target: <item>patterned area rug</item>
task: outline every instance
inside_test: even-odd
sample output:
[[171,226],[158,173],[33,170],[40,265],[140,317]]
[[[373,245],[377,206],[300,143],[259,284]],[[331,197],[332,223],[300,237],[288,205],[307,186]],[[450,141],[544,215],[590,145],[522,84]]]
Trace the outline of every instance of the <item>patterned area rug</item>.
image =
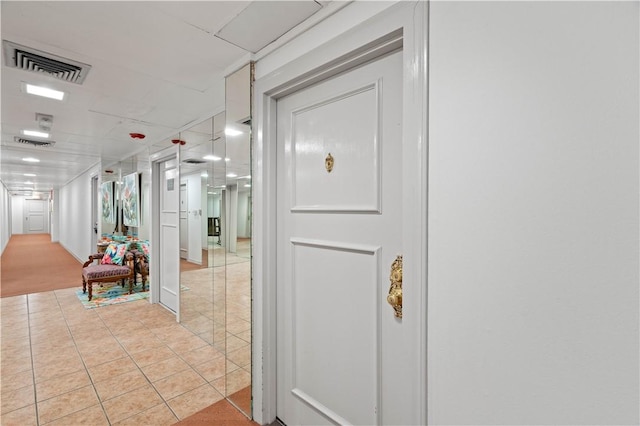
[[134,287],[132,294],[128,294],[128,285],[124,288],[117,284],[106,284],[102,287],[98,284],[93,284],[93,293],[91,302],[88,299],[88,289],[87,293],[83,293],[82,289],[76,291],[77,296],[85,308],[89,309],[116,304],[128,302],[148,298],[149,292],[147,291],[141,291],[140,283]]
[[[146,287],[147,291],[141,291],[141,283],[134,286],[132,294],[128,294],[128,284],[124,288],[117,284],[106,284],[102,287],[98,284],[93,284],[93,293],[91,302],[88,299],[88,292],[83,294],[82,289],[76,291],[77,296],[85,308],[89,309],[116,304],[149,298],[149,284],[147,281]],[[181,285],[181,291],[187,291],[191,289],[188,286]]]

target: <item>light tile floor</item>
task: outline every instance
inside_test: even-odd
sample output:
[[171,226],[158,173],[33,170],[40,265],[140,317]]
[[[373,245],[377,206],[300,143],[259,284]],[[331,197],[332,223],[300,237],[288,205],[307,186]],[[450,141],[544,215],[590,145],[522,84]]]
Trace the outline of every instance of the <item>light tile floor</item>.
[[[237,388],[234,377],[246,378],[233,372],[247,372],[232,361],[225,361],[224,355],[200,337],[176,322],[174,315],[158,305],[152,305],[144,300],[85,310],[75,294],[76,288],[66,289],[0,299],[0,344],[1,352],[0,425],[74,425],[79,424],[102,425],[170,425],[222,399],[227,387]],[[229,377],[225,378],[225,363]]]
[[[250,240],[242,239],[237,242],[237,254],[225,253],[224,248],[218,247],[210,247],[208,264],[214,267],[181,272],[181,284],[190,289],[181,293],[181,316],[183,325],[215,348],[226,356],[226,378],[214,382],[218,389],[226,392],[226,396],[241,410],[249,416],[251,408],[250,391],[237,392],[249,386],[251,381],[251,281]],[[217,371],[225,366],[222,360],[215,360],[203,365]],[[206,377],[209,371],[202,369],[201,373]]]

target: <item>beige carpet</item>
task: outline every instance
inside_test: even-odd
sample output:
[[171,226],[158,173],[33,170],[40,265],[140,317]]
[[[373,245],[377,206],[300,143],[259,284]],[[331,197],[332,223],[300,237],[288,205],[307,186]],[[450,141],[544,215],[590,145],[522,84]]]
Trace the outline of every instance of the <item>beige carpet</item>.
[[82,287],[82,264],[58,243],[52,243],[50,234],[19,234],[11,237],[0,259],[0,297],[6,297],[54,290],[73,287]]

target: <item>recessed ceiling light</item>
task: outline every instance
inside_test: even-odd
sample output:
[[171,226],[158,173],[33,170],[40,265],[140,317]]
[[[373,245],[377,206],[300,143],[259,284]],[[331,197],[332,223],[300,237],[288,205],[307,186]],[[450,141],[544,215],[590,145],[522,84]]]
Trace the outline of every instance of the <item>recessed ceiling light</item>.
[[208,194],[211,194],[212,195],[216,193],[212,192],[208,192]]
[[60,91],[40,86],[38,86],[26,83],[25,86],[25,91],[29,94],[45,97],[58,100],[64,100],[65,92]]
[[226,129],[225,127],[225,135],[230,136],[237,136],[243,133],[244,132],[231,128],[227,127]]
[[36,175],[37,174],[29,173],[25,173],[22,175],[29,177],[35,177]]
[[237,175],[233,173],[230,173],[226,175],[227,177],[232,178],[237,177]]
[[245,184],[244,187],[249,188],[251,187],[251,184]]
[[201,177],[208,177],[208,173],[206,171],[201,173]]
[[49,138],[49,133],[39,131],[29,130],[23,130],[22,133],[26,136],[38,137],[43,138]]
[[203,159],[208,160],[214,161],[218,161],[222,158],[214,155],[207,155],[203,157]]
[[228,162],[230,161],[230,158],[225,158],[225,161]]
[[40,160],[36,158],[30,157],[26,157],[21,159],[24,161],[29,162],[40,162]]

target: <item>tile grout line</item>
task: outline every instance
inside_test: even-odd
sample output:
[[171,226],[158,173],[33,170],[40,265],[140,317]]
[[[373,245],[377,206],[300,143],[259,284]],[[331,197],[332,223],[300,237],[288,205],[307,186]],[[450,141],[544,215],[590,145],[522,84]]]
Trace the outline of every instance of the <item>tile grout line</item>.
[[[65,312],[60,304],[56,290],[54,290],[54,295],[59,306],[67,328],[67,330],[73,342],[74,346],[80,357],[84,370],[89,378],[90,383],[97,398],[99,404],[106,419],[108,424],[110,425],[112,424],[107,414],[103,404],[95,386],[93,379],[90,374],[84,358],[81,353],[76,342],[76,339],[69,325]],[[60,418],[61,419],[75,413],[83,410],[90,407],[86,407],[84,408],[68,414]]]
[[[205,382],[205,383],[209,385],[225,399],[226,399],[225,395],[220,392],[204,377],[188,362],[179,354],[176,352],[169,346],[165,344],[168,349],[176,355],[179,359],[187,364],[190,368],[192,370],[202,378]],[[158,393],[169,408],[174,414],[179,421],[182,420],[173,410],[169,404],[152,383],[151,384]],[[182,324],[178,323],[179,326],[193,334],[195,336],[198,336],[188,329]],[[174,399],[191,391],[195,389],[191,390],[175,396],[170,399]],[[158,335],[147,327],[147,328],[154,336],[158,337]],[[179,372],[166,377],[170,377],[181,373]],[[208,346],[213,347],[212,345],[205,341]]]
[[[159,396],[163,402],[172,413],[178,418],[164,398],[150,380],[135,360],[132,355],[124,346],[118,337],[114,333],[98,310],[96,312],[97,315],[105,325],[108,330],[110,334],[116,341],[120,347],[127,355],[131,360],[135,366],[138,372],[144,377],[147,382]],[[147,410],[144,410],[119,420],[119,422],[129,419]],[[126,393],[137,391],[134,389]],[[112,398],[111,399],[117,398],[119,395]],[[148,331],[148,328],[145,324],[145,326]],[[99,394],[98,396],[99,400],[100,398]],[[107,415],[107,419],[110,421]],[[150,408],[157,407],[154,406]]]
[[[98,402],[107,421],[111,425],[112,421],[108,416],[103,403],[97,391],[96,384],[93,378],[89,373],[89,369],[85,359],[79,349],[77,342],[77,337],[72,331],[69,321],[70,317],[63,308],[63,301],[57,291],[52,291],[56,304],[56,308],[61,314],[74,346],[79,355],[85,372],[89,378],[90,383],[94,392],[98,398]],[[110,336],[114,338],[120,347],[134,363],[136,370],[142,374],[146,381],[155,391],[176,419],[181,420],[177,414],[169,404],[169,400],[165,399],[134,359],[132,355],[123,345],[121,339],[116,336],[103,315],[100,311],[96,311],[96,315],[108,331]],[[29,347],[30,351],[32,372],[31,373],[34,390],[34,405],[36,412],[36,424],[40,425],[36,386],[35,369],[35,355],[33,351],[31,323],[30,315],[32,310],[29,298],[29,295],[25,295],[27,305],[27,309],[29,340]],[[203,385],[209,385],[224,400],[229,401],[228,397],[213,386],[213,383],[205,378],[201,372],[196,369],[197,365],[188,362],[186,358],[168,345],[163,339],[163,346],[168,348],[171,354],[175,355],[179,359],[187,364],[190,370],[194,372],[204,381]],[[143,321],[139,321],[144,325],[146,331],[150,332],[157,337],[162,335],[152,329]],[[87,407],[68,413],[54,420],[59,420],[88,408]],[[193,349],[194,351],[199,349],[213,346],[204,339],[200,338],[206,343],[200,348]],[[187,331],[194,336],[198,336],[182,324],[179,324],[181,328]],[[173,396],[171,400],[194,390],[194,389]],[[128,417],[118,420],[123,421],[145,411],[143,410]],[[222,358],[228,361],[226,354],[221,353]],[[147,408],[147,410],[160,405],[160,404]],[[223,374],[225,381],[228,374]],[[181,373],[177,372],[169,376],[176,375]],[[244,367],[238,366],[238,369],[244,369]],[[207,358],[203,363],[210,360]],[[78,325],[83,324],[80,321]]]
[[30,308],[29,299],[29,294],[25,295],[26,300],[27,314],[27,324],[29,336],[29,345],[31,364],[32,376],[32,380],[34,392],[33,391],[34,399],[34,404],[36,420],[36,425],[40,425],[39,413],[38,409],[37,398],[37,391],[35,373],[34,353],[33,348],[32,341]]
[[[105,323],[105,325],[111,334],[118,343],[125,353],[129,356],[139,372],[141,373],[149,385],[151,386],[161,399],[162,401],[176,418],[176,419],[180,420],[180,418],[175,412],[168,402],[145,373],[135,360],[132,355],[123,345],[119,338],[115,335],[113,333],[110,327]],[[165,344],[166,347],[180,359],[184,361],[172,348]],[[144,324],[146,330],[150,332],[157,337],[156,333],[150,330],[148,326]],[[136,413],[128,417],[122,419],[119,421],[123,421],[141,413]],[[97,314],[101,319],[104,323],[104,319],[98,311]],[[172,375],[180,374],[179,372]]]
[[[165,346],[179,359],[187,364],[192,371],[193,371],[205,381],[205,384],[210,385],[218,394],[222,396],[223,400],[228,400],[227,396],[221,392],[208,380],[192,365],[176,351],[165,343]],[[207,347],[213,347],[213,345],[209,343],[180,323],[176,323],[181,327],[192,335],[201,338],[206,344],[199,348],[195,349],[195,350]],[[182,420],[173,410],[166,399],[162,395],[152,383],[150,383],[158,393],[165,403],[179,420]],[[198,388],[195,388],[172,397],[171,400],[190,392]],[[145,324],[145,326],[154,336],[159,337],[156,333],[150,329]],[[160,380],[180,374],[182,372],[176,372]],[[225,374],[220,377],[225,377],[225,387],[226,385],[226,366],[225,369]],[[227,360],[226,356],[223,352],[222,356]],[[144,372],[142,372],[143,376]]]

